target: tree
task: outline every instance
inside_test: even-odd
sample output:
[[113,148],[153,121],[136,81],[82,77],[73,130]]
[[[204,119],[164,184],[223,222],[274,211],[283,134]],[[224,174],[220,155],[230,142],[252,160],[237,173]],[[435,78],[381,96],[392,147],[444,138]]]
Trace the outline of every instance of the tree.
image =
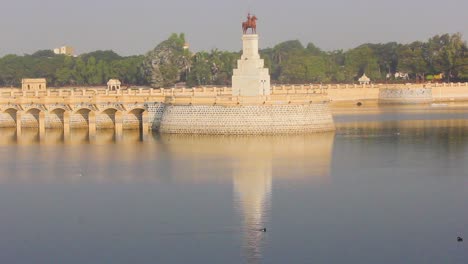
[[443,48],[442,53],[444,64],[443,62],[444,67],[443,67],[446,78],[450,83],[451,78],[457,78],[458,73],[457,69],[464,63],[466,51],[466,43],[463,42],[462,37],[460,33],[457,33],[449,36],[448,42]]
[[424,57],[425,49],[425,44],[417,41],[410,44],[411,45],[406,45],[399,47],[398,52],[398,63],[397,70],[401,72],[405,72],[410,73],[419,80],[424,80],[425,74],[429,72],[428,64],[427,61]]
[[74,69],[74,58],[69,56],[65,56],[62,67],[61,67],[57,69],[55,74],[56,80],[54,84],[52,85],[61,86],[75,84],[75,80],[74,78],[75,74]]
[[90,85],[97,85],[101,84],[103,80],[102,80],[98,74],[97,67],[97,63],[95,58],[91,56],[91,57],[88,58],[86,65],[85,75],[86,83]]
[[122,57],[113,51],[112,50],[108,50],[102,51],[103,50],[99,50],[97,51],[96,51],[80,55],[80,57],[85,61],[89,61],[87,60],[91,57],[94,57],[96,61],[103,61],[107,63],[111,63],[110,62],[122,59]]
[[[218,85],[229,85],[236,63],[240,56],[239,52],[222,51],[215,49],[208,52],[201,51],[194,55],[185,47],[185,35],[174,33],[144,56],[135,56],[123,57],[110,50],[89,52],[76,58],[63,55],[56,55],[50,50],[40,50],[30,55],[6,55],[0,59],[0,86],[19,86],[22,78],[46,78],[50,86],[81,85],[103,85],[111,78],[117,78],[128,85],[135,84],[157,87],[167,87],[184,80],[189,86],[213,84]],[[424,42],[418,41],[408,44],[400,44],[393,42],[381,44],[364,44],[345,52],[341,50],[325,52],[311,42],[305,47],[297,40],[285,41],[272,48],[262,49],[259,53],[270,71],[272,82],[295,83],[322,82],[348,82],[358,79],[364,72],[373,80],[383,80],[388,73],[401,72],[409,73],[412,78],[424,81],[426,75],[436,75],[443,73],[447,81],[468,81],[468,48],[460,33],[450,34],[436,35]]]
[[398,63],[398,51],[399,45],[395,42],[390,42],[385,44],[367,44],[368,46],[373,52],[377,58],[377,62],[379,66],[380,77],[383,78],[386,74],[395,73]]
[[209,54],[205,52],[199,52],[194,55],[194,57],[190,73],[187,80],[187,84],[190,86],[196,86],[209,84],[212,77],[210,66],[208,58]]
[[85,85],[87,84],[86,73],[87,75],[86,69],[86,65],[82,58],[80,57],[79,56],[76,60],[73,70],[73,78],[75,81],[77,85]]
[[57,56],[52,50],[40,50],[38,51],[37,51],[31,55],[32,57],[39,58],[48,58],[52,57]]
[[372,79],[380,79],[382,76],[378,65],[377,58],[371,48],[366,44],[365,44],[346,52],[345,57],[345,75],[346,81],[356,80],[365,73],[369,77]]
[[306,48],[307,52],[312,55],[319,56],[325,55],[323,51],[312,43],[309,43]]

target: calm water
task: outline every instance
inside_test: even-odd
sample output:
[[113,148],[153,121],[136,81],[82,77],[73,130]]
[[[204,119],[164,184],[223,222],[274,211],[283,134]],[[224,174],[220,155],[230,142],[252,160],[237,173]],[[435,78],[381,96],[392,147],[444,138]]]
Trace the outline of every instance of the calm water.
[[[468,125],[467,110],[446,111],[425,109],[387,110],[336,116],[337,133],[281,137],[203,137],[152,135],[142,141],[137,133],[126,132],[121,140],[114,141],[113,131],[100,131],[94,140],[89,141],[85,131],[75,131],[64,141],[60,131],[49,131],[40,142],[36,131],[25,131],[17,138],[14,130],[0,129],[0,263],[305,263],[468,263]],[[457,243],[456,238],[465,235],[465,243]],[[267,233],[258,232],[265,226]]]

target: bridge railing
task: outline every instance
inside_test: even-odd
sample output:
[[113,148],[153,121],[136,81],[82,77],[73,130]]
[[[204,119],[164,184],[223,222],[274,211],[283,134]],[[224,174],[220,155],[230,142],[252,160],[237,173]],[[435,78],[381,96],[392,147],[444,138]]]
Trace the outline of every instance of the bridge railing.
[[[49,88],[45,91],[23,91],[17,88],[0,88],[0,98],[6,99],[29,98],[68,98],[73,97],[77,98],[81,97],[94,98],[110,96],[119,97],[153,97],[176,96],[206,96],[204,97],[228,96],[232,94],[232,88],[228,87],[205,87],[183,88],[163,88],[157,89],[145,87],[139,87],[113,91],[108,90],[104,87],[83,87],[81,88]],[[367,85],[347,84],[329,84],[325,85],[317,84],[293,85],[273,85],[270,92],[274,95],[289,94],[327,94],[328,90],[353,89],[360,89],[367,88],[371,89],[386,88],[413,88],[428,87],[468,87],[468,82],[463,83],[444,83],[422,84],[371,84]]]
[[199,96],[181,96],[165,97],[165,103],[175,105],[219,105],[224,106],[247,105],[267,105],[290,104],[302,104],[305,102],[313,103],[324,102],[329,101],[328,97],[323,95],[315,94],[284,94],[280,95],[271,95],[254,97],[232,96],[201,97]]

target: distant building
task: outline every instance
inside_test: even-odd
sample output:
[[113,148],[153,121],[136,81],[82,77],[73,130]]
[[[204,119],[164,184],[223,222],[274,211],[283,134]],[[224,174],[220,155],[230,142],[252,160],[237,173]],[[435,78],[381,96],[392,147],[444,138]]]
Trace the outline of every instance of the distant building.
[[73,56],[74,54],[74,48],[70,46],[63,46],[59,48],[55,48],[54,51],[55,54],[61,54],[69,56]]
[[367,84],[366,85],[370,83],[371,79],[370,81],[370,78],[367,77],[365,73],[358,79],[358,80],[361,85]]
[[121,88],[121,82],[117,79],[110,79],[107,83],[107,89],[110,90],[120,90]]
[[45,91],[46,89],[46,79],[44,78],[23,78],[21,84],[22,82],[22,90],[25,91]]

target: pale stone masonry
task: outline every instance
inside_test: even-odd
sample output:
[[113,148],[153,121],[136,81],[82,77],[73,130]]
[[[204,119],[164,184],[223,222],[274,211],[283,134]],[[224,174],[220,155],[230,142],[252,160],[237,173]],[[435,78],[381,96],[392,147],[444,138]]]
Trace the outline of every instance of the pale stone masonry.
[[121,84],[120,80],[116,79],[110,79],[107,83],[107,89],[112,91],[116,90],[120,90],[121,88]]
[[21,82],[23,91],[46,91],[46,79],[44,78],[23,78]]
[[260,58],[258,50],[258,35],[255,34],[251,35],[242,35],[243,45],[243,53],[240,60],[237,61],[237,69],[234,69],[232,80],[232,96],[250,96],[269,95],[271,94],[269,70],[264,67],[264,60]]
[[429,103],[433,102],[433,98],[432,87],[426,87],[422,85],[419,87],[411,87],[389,88],[379,88],[379,103],[405,104]]
[[242,38],[243,42],[243,53],[232,76],[232,93],[227,95],[204,98],[168,98],[159,127],[160,133],[177,134],[205,134],[228,135],[257,135],[306,133],[330,131],[335,129],[333,119],[328,106],[328,99],[322,97],[322,91],[319,95],[313,96],[308,94],[296,100],[288,95],[281,97],[271,96],[270,77],[268,69],[264,67],[264,62],[260,57],[258,50],[258,34],[244,34]]
[[293,105],[289,104],[281,105],[251,105],[231,107],[206,105],[178,106],[167,106],[162,117],[160,131],[162,133],[177,134],[202,134],[231,135],[257,135],[280,134],[292,134],[316,132],[334,131],[334,123],[327,103],[309,103],[311,104]]
[[[389,99],[391,94],[396,95],[394,103],[406,98],[423,98],[429,95],[429,90],[422,92],[421,87],[432,88],[432,97],[434,101],[468,101],[468,83],[441,83],[443,84],[407,85],[348,85],[294,85],[272,86],[271,96],[241,97],[232,96],[231,88],[225,87],[210,87],[162,89],[138,88],[115,91],[108,91],[106,87],[96,88],[49,88],[45,91],[23,91],[18,88],[0,88],[0,128],[7,127],[16,128],[21,133],[21,128],[31,127],[38,128],[44,133],[44,129],[59,128],[65,130],[72,128],[85,128],[92,132],[100,128],[129,129],[138,129],[158,131],[166,107],[179,106],[194,106],[203,105],[207,106],[240,107],[266,105],[292,105],[319,104],[330,100],[338,102],[344,101],[357,102],[363,100],[379,100],[379,90],[389,89],[387,95],[381,95]],[[414,99],[408,100],[402,100],[408,102]]]

